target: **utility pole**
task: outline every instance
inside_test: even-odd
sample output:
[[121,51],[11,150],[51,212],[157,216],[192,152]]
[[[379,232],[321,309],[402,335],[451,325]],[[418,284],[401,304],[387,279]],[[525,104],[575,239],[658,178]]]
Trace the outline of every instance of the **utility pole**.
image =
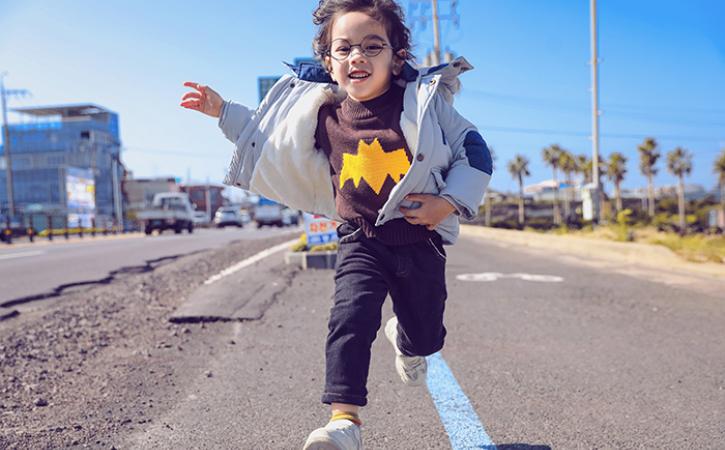
[[[432,51],[429,51],[424,60],[424,65],[439,65],[441,62],[441,47],[440,24],[441,20],[448,20],[452,22],[454,26],[459,27],[459,17],[456,12],[457,0],[449,0],[450,4],[450,13],[447,15],[440,15],[439,0],[411,0],[409,16],[412,30],[418,23],[423,31],[431,19],[433,24],[433,35],[434,41]],[[453,53],[447,50],[445,54],[445,60],[448,62],[453,59]],[[417,6],[421,6],[422,13],[416,16],[414,11]],[[432,9],[430,17],[427,12],[428,5]]]
[[4,82],[4,78],[8,73],[3,71],[0,75],[0,93],[2,109],[3,123],[3,134],[4,152],[6,171],[6,186],[8,206],[8,219],[14,217],[15,211],[11,156],[11,148],[9,127],[7,115],[7,97],[15,96],[22,97],[27,96],[31,93],[24,89],[5,89]]
[[599,130],[598,65],[597,25],[596,10],[596,0],[590,0],[591,58],[592,56],[591,65],[592,85],[591,89],[592,95],[592,177],[594,188],[592,202],[594,210],[593,213],[594,221],[601,222],[601,203],[602,195],[599,174]]
[[115,226],[117,231],[123,232],[124,228],[122,209],[122,204],[120,182],[118,175],[118,171],[120,166],[120,155],[112,155],[112,171],[113,193],[113,197],[114,213],[116,220]]
[[433,65],[440,65],[440,38],[439,29],[438,8],[438,4],[437,0],[432,0],[432,14],[433,28],[434,38],[433,61]]
[[0,75],[0,94],[2,107],[3,123],[3,135],[4,151],[6,170],[6,183],[8,207],[8,218],[14,217],[15,213],[11,157],[9,126],[7,116],[7,102],[6,97],[14,96],[24,96],[29,95],[29,91],[21,89],[11,90],[6,90],[4,84],[4,78],[8,73],[3,71]]
[[210,186],[209,177],[207,177],[206,182],[205,194],[205,198],[206,214],[209,221],[211,223],[212,218],[211,214],[212,214]]

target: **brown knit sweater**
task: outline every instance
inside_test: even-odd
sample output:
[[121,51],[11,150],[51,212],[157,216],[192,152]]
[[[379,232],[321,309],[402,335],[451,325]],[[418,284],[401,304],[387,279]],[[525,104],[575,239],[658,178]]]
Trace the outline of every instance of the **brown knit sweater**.
[[400,127],[404,89],[393,84],[390,89],[377,98],[363,102],[358,102],[347,97],[339,104],[323,105],[318,114],[318,123],[315,136],[317,147],[324,151],[330,163],[330,170],[336,201],[336,209],[341,218],[362,228],[366,236],[375,238],[388,245],[403,245],[428,239],[435,234],[424,226],[411,224],[404,219],[394,219],[378,227],[374,226],[379,211],[388,199],[390,192],[408,171],[412,160],[412,156]]

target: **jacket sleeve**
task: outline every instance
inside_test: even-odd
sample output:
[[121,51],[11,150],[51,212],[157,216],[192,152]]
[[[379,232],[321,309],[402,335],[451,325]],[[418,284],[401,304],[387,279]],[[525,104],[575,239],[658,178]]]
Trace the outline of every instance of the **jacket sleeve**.
[[236,144],[239,137],[246,124],[251,120],[253,112],[243,105],[229,101],[225,101],[223,104],[219,119],[218,124],[224,134],[232,143]]
[[453,154],[452,160],[445,177],[445,185],[439,195],[450,201],[456,208],[458,213],[468,220],[473,219],[478,213],[478,209],[492,175],[492,158],[488,147],[474,125],[461,116],[442,96],[436,95],[434,99],[436,112],[444,137],[448,142]]

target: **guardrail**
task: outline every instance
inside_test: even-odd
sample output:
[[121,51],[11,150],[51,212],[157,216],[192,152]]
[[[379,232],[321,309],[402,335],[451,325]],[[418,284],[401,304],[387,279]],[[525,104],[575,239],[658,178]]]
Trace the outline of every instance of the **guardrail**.
[[123,232],[116,227],[110,228],[86,227],[81,227],[45,229],[37,233],[34,228],[29,227],[22,230],[22,234],[18,234],[17,231],[7,227],[2,229],[1,240],[7,244],[12,244],[14,239],[18,238],[27,237],[30,243],[35,242],[36,238],[45,238],[50,242],[56,237],[60,237],[68,240],[72,236],[77,236],[81,238],[89,235],[92,237],[99,235],[105,236],[110,235],[115,235]]

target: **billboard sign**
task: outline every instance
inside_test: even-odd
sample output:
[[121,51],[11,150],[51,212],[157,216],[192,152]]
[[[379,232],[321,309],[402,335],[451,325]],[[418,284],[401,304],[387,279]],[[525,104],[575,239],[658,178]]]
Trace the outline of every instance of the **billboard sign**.
[[91,228],[96,209],[95,198],[95,182],[92,170],[69,167],[66,170],[66,205],[68,213],[68,222],[69,226],[74,227],[81,226]]
[[308,246],[312,246],[334,242],[338,240],[336,229],[339,224],[338,222],[327,218],[323,216],[304,213],[304,218],[305,232],[307,236],[307,240]]

